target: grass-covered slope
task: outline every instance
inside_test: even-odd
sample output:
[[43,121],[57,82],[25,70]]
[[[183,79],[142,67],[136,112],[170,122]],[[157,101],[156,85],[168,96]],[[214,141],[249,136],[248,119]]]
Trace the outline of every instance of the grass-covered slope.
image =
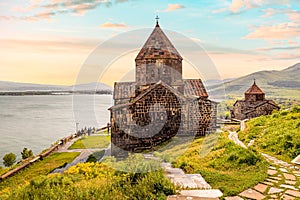
[[66,153],[54,153],[51,155],[47,157],[42,160],[35,163],[22,170],[16,174],[0,182],[0,199],[5,199],[9,193],[10,193],[25,185],[29,184],[30,181],[35,178],[41,175],[46,175],[53,171],[55,169],[59,167],[63,166],[67,163],[69,163],[77,157],[80,153],[74,152]]
[[[97,200],[103,199],[107,200],[126,199],[134,200],[145,199],[165,199],[169,195],[176,194],[176,188],[164,175],[163,171],[161,170],[144,173],[144,172],[153,168],[156,168],[158,163],[154,163],[151,161],[145,161],[142,156],[130,156],[127,160],[117,163],[111,160],[109,160],[104,163],[81,163],[71,167],[70,169],[63,174],[52,174],[47,176],[37,177],[26,186],[21,187],[13,192],[11,192],[7,199],[22,199],[26,200],[33,199],[61,199],[76,200],[80,199]],[[110,166],[115,166],[119,168],[123,168],[127,170],[140,170],[140,173],[135,173],[118,171],[113,167]]]
[[[157,154],[157,155],[172,161],[174,167],[182,168],[187,173],[200,173],[213,188],[219,188],[225,196],[235,195],[265,179],[267,176],[266,172],[269,165],[258,153],[250,149],[245,149],[238,146],[228,139],[228,133],[225,132],[220,135],[216,144],[211,148],[210,148],[214,142],[216,136],[209,136],[209,139],[204,138],[196,139],[185,152],[180,151],[181,147],[185,148],[185,144],[168,149],[165,150]],[[204,147],[207,150],[203,150]]]
[[107,148],[110,143],[110,136],[106,135],[98,135],[96,136],[85,136],[73,143],[69,148],[70,149],[85,149],[102,148]]
[[246,123],[246,128],[244,131],[240,131],[239,136],[242,141],[247,145],[250,140],[254,140],[253,147],[259,151],[272,155],[278,158],[289,162],[298,155],[300,154],[300,107],[298,106],[291,108],[292,109],[275,112],[271,115],[267,116],[262,116],[251,120]]

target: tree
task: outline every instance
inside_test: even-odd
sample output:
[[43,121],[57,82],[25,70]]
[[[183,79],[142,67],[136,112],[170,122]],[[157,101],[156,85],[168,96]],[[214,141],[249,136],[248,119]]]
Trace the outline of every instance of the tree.
[[26,148],[25,147],[21,153],[22,157],[22,159],[26,159],[33,156],[33,154],[32,150],[30,150]]
[[16,161],[16,155],[13,153],[10,153],[6,154],[3,158],[3,162],[4,166],[9,167],[13,165]]

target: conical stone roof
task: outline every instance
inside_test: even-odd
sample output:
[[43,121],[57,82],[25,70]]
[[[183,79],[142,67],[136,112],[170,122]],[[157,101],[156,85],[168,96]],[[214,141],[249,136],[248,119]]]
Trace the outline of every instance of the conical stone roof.
[[178,59],[182,60],[182,58],[178,52],[170,41],[161,29],[158,23],[157,23],[153,31],[144,45],[139,53],[136,58],[136,60],[151,59]]
[[253,84],[245,93],[246,94],[264,94],[264,92],[257,86],[255,80]]

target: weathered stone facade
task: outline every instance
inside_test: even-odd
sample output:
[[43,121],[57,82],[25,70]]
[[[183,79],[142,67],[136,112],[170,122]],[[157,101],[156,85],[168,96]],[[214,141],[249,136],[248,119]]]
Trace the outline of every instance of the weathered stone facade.
[[245,99],[243,100],[238,100],[234,103],[233,108],[230,112],[231,112],[231,118],[241,120],[254,118],[262,115],[266,115],[271,114],[273,110],[279,110],[279,106],[272,100],[266,100],[265,97],[265,93],[257,86],[255,80],[253,84],[245,93]]
[[176,135],[201,136],[214,131],[216,126],[216,104],[208,99],[208,95],[201,80],[199,79],[188,79],[186,80],[182,78],[182,58],[157,23],[155,28],[136,58],[136,82],[123,82],[115,83],[114,88],[114,106],[110,108],[111,114],[111,126],[112,154],[117,157],[123,157],[125,152],[137,152],[149,149],[169,140]]

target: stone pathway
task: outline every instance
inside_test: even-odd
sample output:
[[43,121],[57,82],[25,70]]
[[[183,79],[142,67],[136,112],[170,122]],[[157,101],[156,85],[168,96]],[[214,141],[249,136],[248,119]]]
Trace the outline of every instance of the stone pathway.
[[168,197],[167,199],[170,200],[174,200],[203,199],[218,199],[223,195],[221,191],[217,189],[212,189],[212,188],[204,179],[200,174],[185,174],[183,170],[179,168],[173,168],[170,163],[162,163],[162,166],[165,172],[167,177],[176,185],[180,188],[183,189],[179,191],[180,195],[173,195]]
[[238,133],[236,132],[229,132],[229,135],[228,136],[230,140],[231,140],[236,144],[244,148],[247,148],[245,144],[238,139]]
[[[296,199],[300,200],[300,169],[293,165],[273,157],[267,154],[262,154],[271,164],[267,172],[269,176],[268,178],[255,186],[246,190],[242,192],[237,196],[233,197],[226,197],[225,200],[238,200],[247,199],[264,200],[262,199],[275,200],[279,199],[286,200],[296,200]],[[229,134],[229,139],[233,140],[237,144],[245,148],[248,148],[238,139],[238,135],[235,131]]]
[[59,168],[55,169],[52,173],[62,173],[66,170],[70,168],[70,167],[75,165],[79,163],[84,163],[92,153],[98,151],[105,150],[105,148],[89,149],[68,149],[74,142],[81,138],[82,137],[77,137],[79,138],[75,138],[69,141],[58,150],[57,152],[80,152],[80,155],[75,158],[72,162],[68,164],[64,167],[63,168]]
[[300,155],[298,155],[293,161],[292,159],[292,163],[300,165]]
[[260,200],[264,199],[273,200],[279,199],[288,200],[300,199],[300,171],[295,171],[287,167],[285,167],[279,164],[273,164],[269,167],[268,172],[269,177],[265,180],[259,183],[252,188],[246,190],[242,192],[236,197],[227,197],[224,199],[229,200],[234,198],[239,199],[255,199]]

